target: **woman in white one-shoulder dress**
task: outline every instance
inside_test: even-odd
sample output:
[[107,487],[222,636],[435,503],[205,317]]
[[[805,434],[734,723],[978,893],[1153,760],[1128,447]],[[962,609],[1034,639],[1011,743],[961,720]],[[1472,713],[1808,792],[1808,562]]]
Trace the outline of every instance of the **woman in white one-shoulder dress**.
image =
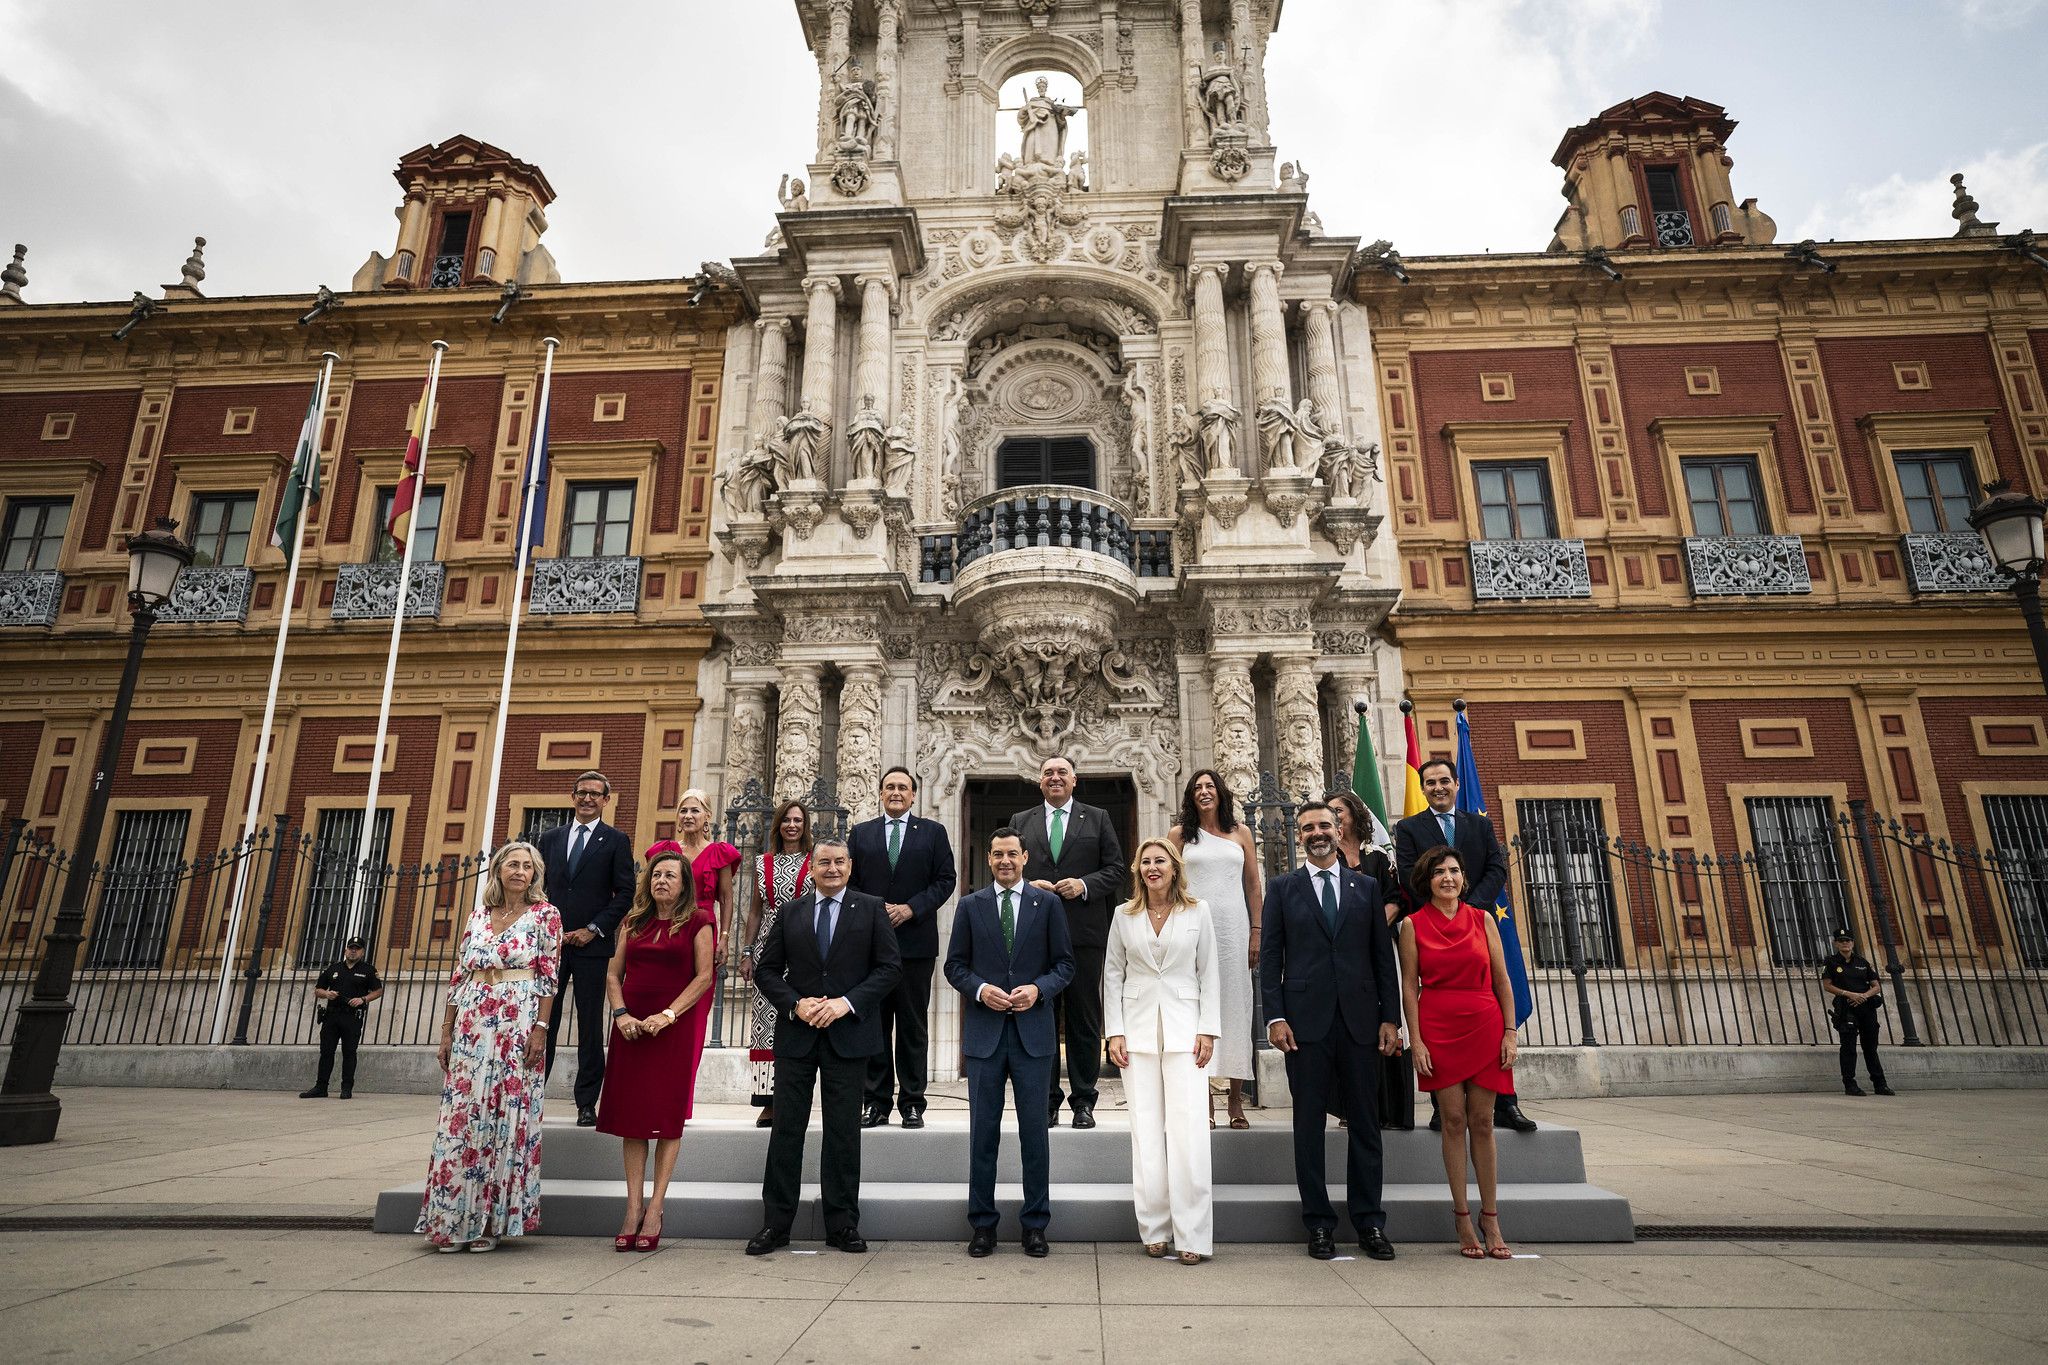
[[1212,769],[1196,771],[1184,790],[1180,821],[1167,836],[1182,854],[1187,884],[1193,897],[1208,903],[1214,927],[1220,971],[1222,1033],[1216,1044],[1208,1074],[1228,1080],[1227,1106],[1230,1127],[1241,1130],[1250,1126],[1243,1107],[1243,1082],[1253,1079],[1253,972],[1257,966],[1262,894],[1257,852],[1249,827],[1235,817],[1232,795]]

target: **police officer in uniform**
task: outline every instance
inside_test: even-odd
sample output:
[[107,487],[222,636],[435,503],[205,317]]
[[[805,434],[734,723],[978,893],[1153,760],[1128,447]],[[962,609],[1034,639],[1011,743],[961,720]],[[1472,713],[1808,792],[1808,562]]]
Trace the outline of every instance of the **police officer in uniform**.
[[346,940],[343,958],[324,969],[315,983],[316,1009],[322,1023],[318,1079],[313,1087],[299,1094],[301,1099],[327,1098],[337,1042],[342,1050],[341,1099],[352,1099],[357,1052],[368,1004],[381,996],[384,987],[374,968],[366,960],[364,939],[358,936]]
[[1841,1035],[1840,1065],[1846,1095],[1864,1096],[1855,1078],[1855,1059],[1858,1041],[1876,1094],[1888,1097],[1896,1093],[1887,1083],[1878,1055],[1879,1012],[1883,1006],[1880,976],[1869,961],[1855,951],[1853,932],[1845,926],[1833,935],[1834,954],[1824,961],[1820,975],[1824,991],[1831,999],[1834,1024]]

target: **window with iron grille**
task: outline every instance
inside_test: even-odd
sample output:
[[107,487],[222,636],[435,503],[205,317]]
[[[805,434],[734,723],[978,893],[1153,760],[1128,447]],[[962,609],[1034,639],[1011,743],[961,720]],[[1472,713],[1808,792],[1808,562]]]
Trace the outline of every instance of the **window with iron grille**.
[[[434,561],[438,545],[438,530],[444,499],[444,486],[429,486],[424,491],[412,515],[410,533],[414,541],[415,563]],[[371,557],[372,563],[398,563],[402,559],[403,547],[394,542],[389,531],[391,504],[396,490],[390,486],[377,489],[374,530],[374,546]]]
[[1658,246],[1681,247],[1695,245],[1695,237],[1691,220],[1686,208],[1677,169],[1671,166],[1645,167],[1644,175],[1649,194],[1652,218]]
[[55,570],[58,566],[71,506],[70,498],[24,498],[9,500],[4,535],[0,543],[0,571],[10,572]]
[[109,860],[103,875],[99,912],[92,930],[88,966],[96,969],[158,966],[162,963],[181,875],[190,812],[181,808],[120,811]]
[[1967,453],[1958,451],[1900,452],[1895,463],[1907,514],[1910,534],[1974,533],[1967,520],[1973,507],[1974,465]]
[[1605,850],[1604,819],[1599,800],[1583,798],[1518,799],[1515,807],[1521,844],[1522,907],[1535,935],[1531,950],[1537,967],[1572,967],[1566,932],[1567,906],[1571,906],[1585,964],[1604,968],[1620,965],[1617,904]]
[[197,494],[191,504],[193,563],[194,567],[238,567],[247,564],[250,534],[254,519],[257,498],[254,493]]
[[569,486],[563,555],[574,558],[623,556],[629,553],[635,494],[634,483],[576,483]]
[[1703,537],[1755,536],[1768,532],[1754,459],[1746,456],[1690,459],[1683,462],[1683,471],[1696,534]]
[[1851,919],[1837,842],[1832,802],[1826,797],[1760,797],[1747,799],[1758,890],[1762,899],[1773,962],[1784,969],[1815,965],[1831,951],[1831,933]]
[[559,806],[545,807],[527,807],[524,813],[519,840],[537,845],[539,838],[548,831],[569,823],[574,819],[575,812],[573,806]]
[[1984,813],[2023,964],[2030,968],[2048,968],[2048,795],[1984,796]]
[[1002,488],[1049,484],[1094,489],[1094,447],[1087,437],[1069,436],[1065,437],[1010,437],[999,445],[997,457],[997,487]]
[[1550,539],[1556,536],[1556,522],[1552,514],[1546,466],[1539,462],[1487,462],[1473,466],[1484,540]]
[[447,213],[442,220],[441,240],[436,251],[430,281],[430,288],[446,288],[461,287],[464,283],[464,268],[472,219],[472,214],[464,213]]
[[[355,893],[358,852],[363,826],[363,810],[351,807],[321,811],[311,856],[312,866],[298,949],[298,965],[302,968],[321,968],[340,958],[350,916],[351,900]],[[382,870],[388,860],[392,815],[390,808],[378,808],[367,860],[372,880],[365,892],[365,902],[357,931],[370,943],[375,943],[385,884]]]

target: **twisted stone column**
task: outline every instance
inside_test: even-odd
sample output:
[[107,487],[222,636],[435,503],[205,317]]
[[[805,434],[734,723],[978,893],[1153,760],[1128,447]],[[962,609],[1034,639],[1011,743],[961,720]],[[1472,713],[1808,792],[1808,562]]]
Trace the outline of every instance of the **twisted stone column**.
[[1192,267],[1190,272],[1193,284],[1196,346],[1195,371],[1197,392],[1193,404],[1197,409],[1217,392],[1227,399],[1232,391],[1222,285],[1226,266],[1207,264]]
[[1317,682],[1312,654],[1291,654],[1275,657],[1274,717],[1278,732],[1276,739],[1277,777],[1283,791],[1290,797],[1321,795],[1324,777],[1324,754]]
[[1185,90],[1184,119],[1187,125],[1187,146],[1202,148],[1209,145],[1207,120],[1202,111],[1199,74],[1207,54],[1201,16],[1201,0],[1180,0],[1180,19]]
[[875,816],[882,768],[882,685],[885,673],[879,664],[862,664],[848,670],[840,692],[837,765],[839,801],[849,810],[849,820],[857,822]]
[[776,756],[775,788],[778,801],[806,797],[818,776],[822,729],[821,666],[815,663],[789,663],[782,666],[779,690],[780,701]]
[[1313,401],[1316,422],[1326,436],[1343,442],[1347,439],[1338,379],[1338,364],[1333,324],[1339,305],[1333,300],[1314,300],[1302,303],[1308,397]]
[[876,51],[877,123],[874,151],[877,160],[887,161],[895,160],[900,103],[898,96],[898,51],[900,43],[901,0],[878,0],[877,18],[878,34]]
[[766,438],[774,436],[781,421],[787,415],[788,394],[789,340],[793,326],[789,319],[780,317],[765,317],[755,321],[759,350],[756,365],[756,382],[750,435]]
[[842,290],[840,280],[835,276],[811,276],[803,278],[802,285],[808,297],[804,363],[802,375],[801,403],[828,425],[832,423],[837,359],[837,312]]
[[819,57],[820,86],[818,124],[818,161],[830,161],[836,154],[836,112],[837,78],[850,53],[851,23],[854,0],[830,0],[828,37]]
[[1284,318],[1277,282],[1284,266],[1276,260],[1249,263],[1249,313],[1252,353],[1253,403],[1263,403],[1276,395],[1291,402],[1291,393]]
[[891,408],[889,379],[890,315],[894,280],[888,275],[863,275],[857,278],[861,303],[857,337],[853,402],[857,408],[869,395],[874,398],[876,407],[886,422]]
[[729,686],[730,710],[724,753],[725,799],[729,805],[749,778],[760,780],[765,791],[769,784],[767,780],[765,742],[767,730],[767,690],[765,685],[733,683]]
[[1237,800],[1240,812],[1258,790],[1258,740],[1256,714],[1248,659],[1221,655],[1211,662],[1212,729],[1215,767]]

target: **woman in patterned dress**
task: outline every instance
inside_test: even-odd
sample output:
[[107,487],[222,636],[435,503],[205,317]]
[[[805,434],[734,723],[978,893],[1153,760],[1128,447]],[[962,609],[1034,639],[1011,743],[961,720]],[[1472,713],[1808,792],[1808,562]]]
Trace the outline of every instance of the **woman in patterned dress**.
[[516,840],[501,847],[490,859],[482,901],[470,914],[452,976],[437,1053],[445,1078],[421,1214],[415,1228],[439,1251],[489,1252],[501,1237],[515,1237],[538,1230],[541,1172],[542,1098],[547,1027],[557,985],[562,937],[560,915],[544,894],[541,855],[532,844]]
[[[791,800],[778,808],[768,849],[753,863],[753,894],[743,937],[739,969],[742,978],[751,983],[755,950],[772,930],[781,910],[810,889],[809,858],[812,842],[808,809],[799,801]],[[749,1058],[754,1105],[761,1109],[756,1126],[771,1127],[773,1122],[774,1049],[775,1009],[758,991],[752,1000],[749,1039]]]

